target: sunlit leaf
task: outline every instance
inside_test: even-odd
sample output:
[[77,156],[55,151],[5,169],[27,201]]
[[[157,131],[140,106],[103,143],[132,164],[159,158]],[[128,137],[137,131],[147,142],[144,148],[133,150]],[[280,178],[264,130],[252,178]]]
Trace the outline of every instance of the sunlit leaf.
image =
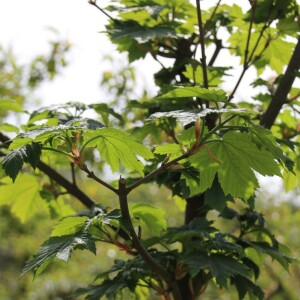
[[33,217],[38,213],[42,211],[47,211],[47,206],[40,196],[40,184],[37,177],[33,175],[25,174],[20,174],[13,184],[7,180],[4,181],[0,187],[0,205],[9,205],[13,214],[20,219],[20,221],[24,223],[29,219]]
[[137,155],[146,159],[154,158],[152,152],[147,148],[138,142],[125,132],[124,131],[112,128],[105,128],[92,131],[88,131],[83,135],[88,147],[97,147],[101,157],[105,160],[106,163],[110,165],[113,172],[119,170],[121,163],[128,169],[132,171],[136,171],[142,175],[143,175],[143,164],[138,160]]

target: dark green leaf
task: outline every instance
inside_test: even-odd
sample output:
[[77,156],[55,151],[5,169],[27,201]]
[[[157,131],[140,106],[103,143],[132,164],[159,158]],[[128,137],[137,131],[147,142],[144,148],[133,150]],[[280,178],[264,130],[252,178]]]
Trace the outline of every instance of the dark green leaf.
[[37,143],[31,143],[33,144],[28,144],[21,148],[13,151],[6,155],[3,160],[2,162],[2,166],[8,176],[14,181],[21,170],[24,162],[28,163],[35,169],[40,159],[41,153],[41,145]]
[[45,242],[41,246],[39,250],[26,264],[22,272],[21,276],[27,272],[31,270],[38,272],[39,268],[43,268],[44,263],[49,263],[49,260],[53,260],[55,257],[62,260],[66,262],[70,259],[72,251],[76,249],[87,249],[96,255],[96,250],[95,243],[92,237],[86,232],[82,231],[72,235],[68,235],[57,237],[51,237]]
[[153,27],[143,26],[136,22],[132,21],[118,21],[114,22],[113,26],[107,26],[107,32],[111,37],[113,41],[125,39],[135,39],[137,42],[142,43],[146,42],[154,38],[175,37],[176,35],[174,28],[165,26],[158,25]]
[[186,255],[181,259],[187,264],[190,269],[192,276],[195,276],[201,270],[206,269],[210,270],[211,274],[216,280],[217,284],[221,287],[227,287],[227,284],[230,278],[234,276],[239,275],[243,277],[248,277],[250,273],[248,267],[243,264],[237,260],[231,257],[218,254],[214,254],[208,255],[205,253],[197,252],[199,253],[190,253]]

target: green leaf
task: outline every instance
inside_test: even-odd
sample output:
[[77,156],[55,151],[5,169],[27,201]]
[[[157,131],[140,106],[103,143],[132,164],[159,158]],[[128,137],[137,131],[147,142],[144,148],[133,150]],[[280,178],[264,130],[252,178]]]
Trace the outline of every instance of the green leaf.
[[222,109],[214,109],[192,110],[189,111],[185,110],[181,110],[165,112],[158,112],[151,115],[148,119],[149,121],[153,121],[157,119],[164,118],[174,118],[184,126],[185,126],[201,118],[205,117],[209,114],[216,114],[229,113],[238,115],[245,114],[245,110],[243,109],[233,109],[235,108],[229,109],[224,108]]
[[221,162],[218,172],[218,178],[225,195],[231,194],[234,197],[241,197],[247,199],[253,194],[254,188],[258,186],[258,182],[253,170],[254,170],[265,176],[275,176],[273,175],[281,176],[280,170],[278,164],[275,160],[276,158],[269,152],[263,149],[258,149],[255,143],[254,144],[246,133],[229,132],[224,134],[223,139],[210,144],[210,148],[212,152]]
[[237,260],[231,257],[218,254],[214,254],[208,255],[205,253],[198,252],[196,253],[189,253],[183,257],[183,261],[187,264],[190,269],[192,276],[195,276],[200,270],[207,269],[211,271],[212,275],[216,280],[217,284],[221,287],[227,287],[227,284],[230,278],[233,276],[239,275],[246,278],[250,275],[249,270],[247,267]]
[[47,206],[40,196],[40,184],[37,177],[33,175],[25,174],[20,174],[14,183],[9,182],[7,178],[2,180],[2,184],[0,187],[0,205],[7,205],[11,206],[11,210],[14,215],[23,223],[32,217],[36,214],[44,210],[48,211],[47,210]]
[[41,145],[37,143],[31,143],[33,144],[28,144],[19,149],[13,151],[8,154],[4,157],[2,162],[2,166],[8,176],[14,181],[19,173],[23,166],[23,162],[28,163],[35,169],[40,159],[41,153]]
[[124,167],[132,171],[136,171],[143,176],[143,164],[138,160],[137,156],[139,156],[146,159],[150,159],[154,157],[151,151],[147,148],[138,142],[125,132],[124,131],[112,128],[104,128],[102,129],[98,129],[94,131],[90,131],[90,130],[83,134],[85,142],[88,147],[92,147],[96,146],[99,152],[101,157],[105,160],[106,163],[110,165],[113,172],[117,171],[120,167],[121,162],[124,166]]
[[181,148],[179,144],[164,144],[166,145],[161,145],[156,147],[154,152],[155,154],[166,155],[170,155],[169,160],[171,160],[183,154],[183,150]]
[[284,34],[295,35],[293,34],[299,33],[300,27],[300,26],[296,19],[292,16],[291,17],[280,19],[276,25],[279,31]]
[[111,115],[118,119],[122,124],[124,121],[121,115],[115,112],[115,110],[109,107],[107,104],[103,103],[98,103],[100,104],[91,104],[90,107],[94,109],[97,113],[101,115],[103,120],[106,125],[108,125],[108,115]]
[[0,131],[9,132],[13,132],[17,133],[19,132],[19,128],[10,124],[6,123],[2,123],[1,125],[0,123]]
[[190,196],[192,196],[203,192],[212,187],[215,176],[220,166],[220,165],[216,158],[211,150],[209,145],[204,147],[194,155],[188,158],[188,162],[189,162],[191,166],[200,171],[200,177],[197,181],[192,177],[186,175],[188,174],[184,174],[180,177],[185,180],[187,185],[190,190]]
[[71,235],[76,233],[82,230],[84,227],[88,218],[86,217],[68,217],[66,218],[65,218],[56,225],[53,230],[50,236],[52,237],[56,236]]
[[8,100],[0,99],[0,110],[10,111],[19,112],[23,112],[23,108],[22,105],[17,102],[13,100]]
[[214,209],[220,212],[222,212],[226,206],[226,202],[229,201],[233,201],[232,197],[229,195],[226,196],[223,191],[221,187],[217,178],[215,178],[212,187],[207,190],[205,194],[205,204],[209,206],[212,209]]
[[19,150],[17,150],[10,153],[5,156],[2,162],[2,167],[5,171],[6,175],[7,174],[14,182],[16,178],[23,166],[24,160],[22,155]]
[[76,249],[87,249],[96,255],[96,250],[95,243],[92,237],[86,232],[82,231],[72,235],[66,235],[58,237],[51,237],[46,241],[42,244],[38,252],[34,255],[31,258],[26,264],[22,272],[21,277],[27,272],[34,269],[35,274],[38,274],[40,268],[44,268],[44,264],[49,264],[49,261],[52,261],[55,257],[66,262],[70,259],[72,251]]
[[170,91],[165,94],[155,97],[158,99],[175,98],[196,97],[203,101],[221,102],[225,102],[227,101],[227,97],[225,91],[221,90],[211,90],[194,86],[196,87],[182,87],[176,88]]
[[295,44],[284,40],[279,38],[277,38],[271,42],[269,46],[264,53],[262,59],[266,59],[268,62],[269,67],[274,70],[278,74],[282,74],[283,70],[283,69],[288,63],[291,57],[292,51],[295,47]]
[[264,299],[264,293],[262,289],[257,285],[247,278],[238,275],[233,278],[233,283],[238,291],[239,299],[244,299],[247,293],[251,296],[254,295],[257,299],[262,300]]
[[213,222],[205,220],[206,219],[200,218],[195,218],[187,225],[183,225],[179,227],[168,228],[168,232],[166,233],[164,237],[168,242],[169,243],[181,242],[185,244],[189,241],[191,241],[195,240],[195,238],[203,239],[203,237],[207,237],[208,234],[218,231],[213,227],[211,225]]
[[164,211],[160,209],[147,204],[137,203],[136,203],[130,206],[130,212],[133,216],[134,218],[141,219],[145,224],[148,230],[154,235],[158,235],[164,230],[167,228],[167,223],[164,216],[165,212]]

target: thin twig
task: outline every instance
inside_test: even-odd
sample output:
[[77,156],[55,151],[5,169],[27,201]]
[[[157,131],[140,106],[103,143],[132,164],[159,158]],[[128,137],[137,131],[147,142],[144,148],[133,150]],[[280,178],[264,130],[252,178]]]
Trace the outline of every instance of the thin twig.
[[211,15],[209,20],[205,23],[204,27],[203,28],[205,32],[208,26],[211,22],[214,16],[215,15],[218,8],[222,0],[219,0],[215,7],[214,8],[213,13]]
[[88,3],[94,6],[99,10],[106,16],[111,20],[114,22],[116,22],[116,20],[112,17],[100,7],[98,6],[96,2],[98,1],[95,0],[89,0]]
[[127,188],[127,193],[131,192],[134,189],[143,183],[151,179],[164,170],[167,170],[170,166],[175,164],[179,161],[188,157],[190,154],[188,151],[180,156],[166,163],[161,165],[160,167],[153,171],[149,173],[144,177],[140,179]]
[[124,178],[120,178],[119,183],[119,201],[122,217],[125,222],[129,227],[130,235],[132,239],[135,248],[139,254],[153,271],[163,280],[167,283],[170,288],[172,288],[172,292],[175,300],[180,300],[182,299],[180,291],[178,286],[175,280],[171,274],[164,268],[152,257],[148,251],[140,241],[136,233],[132,223],[129,211],[127,198],[128,190],[126,187],[126,182]]
[[115,193],[118,194],[118,189],[117,189],[113,187],[109,184],[101,179],[95,175],[93,171],[90,171],[86,165],[84,165],[81,169],[88,174],[88,177],[93,179],[97,182],[104,186]]
[[256,5],[252,5],[251,8],[251,17],[248,32],[246,46],[245,50],[244,63],[244,68],[247,69],[248,67],[248,57],[250,42],[251,38],[252,28],[254,20],[255,12]]
[[202,67],[203,71],[203,75],[204,87],[208,89],[208,82],[207,69],[206,60],[204,38],[204,30],[202,22],[202,17],[201,13],[200,0],[196,0],[197,10],[197,14],[198,22],[199,32],[201,51],[202,58],[201,59]]
[[251,61],[252,60],[256,50],[262,37],[264,32],[268,27],[266,24],[262,29],[254,47],[249,57],[248,62],[246,65],[244,64],[243,69],[235,86],[228,99],[228,101],[231,101],[233,98],[246,72],[252,64]]

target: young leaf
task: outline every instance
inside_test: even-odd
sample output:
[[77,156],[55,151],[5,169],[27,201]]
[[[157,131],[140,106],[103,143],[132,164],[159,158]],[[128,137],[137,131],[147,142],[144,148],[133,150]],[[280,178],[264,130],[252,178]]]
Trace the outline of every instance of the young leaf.
[[102,129],[98,129],[93,131],[89,130],[83,134],[85,142],[88,147],[92,147],[96,146],[99,152],[101,157],[104,159],[106,163],[110,165],[113,172],[119,170],[121,162],[127,169],[132,171],[136,171],[143,176],[143,164],[137,159],[137,155],[147,159],[153,158],[152,152],[147,148],[135,140],[124,131],[113,128],[104,128]]

